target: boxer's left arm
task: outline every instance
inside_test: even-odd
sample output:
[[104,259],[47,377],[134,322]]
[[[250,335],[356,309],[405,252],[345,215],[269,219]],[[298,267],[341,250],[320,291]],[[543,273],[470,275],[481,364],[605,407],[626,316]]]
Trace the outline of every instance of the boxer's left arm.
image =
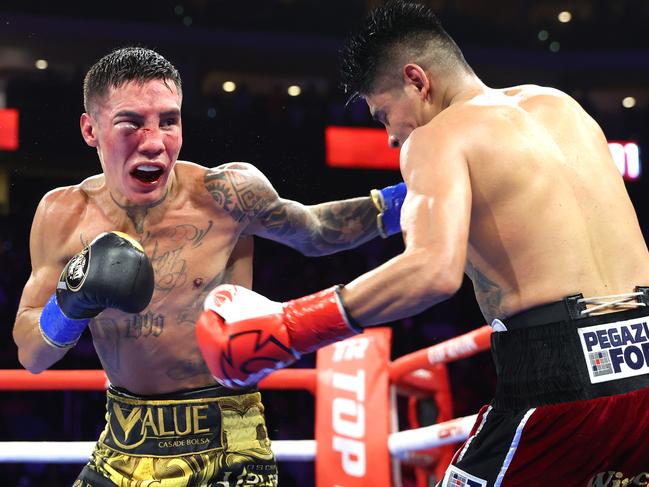
[[405,247],[404,252],[346,285],[341,292],[341,297],[350,316],[364,327],[388,322],[414,315],[454,295],[462,284],[466,262],[472,206],[472,195],[468,163],[466,134],[471,130],[457,131],[451,123],[443,126],[439,123],[436,127],[425,126],[414,131],[401,150],[401,170],[408,189],[401,216]]
[[258,235],[290,246],[306,255],[324,255],[355,247],[381,234],[386,236],[399,232],[399,215],[406,190],[404,184],[373,191],[371,197],[362,197],[313,205],[304,205],[298,202],[281,198],[266,177],[252,165],[245,163],[230,163],[209,170],[205,177],[205,185],[217,204],[229,212],[231,216],[245,225],[244,233]]

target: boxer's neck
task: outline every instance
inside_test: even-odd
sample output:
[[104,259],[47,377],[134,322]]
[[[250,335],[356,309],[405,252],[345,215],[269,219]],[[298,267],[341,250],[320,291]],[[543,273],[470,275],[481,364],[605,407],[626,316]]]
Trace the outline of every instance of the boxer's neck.
[[118,197],[114,192],[109,190],[110,199],[132,223],[137,233],[140,234],[144,233],[145,227],[159,222],[163,219],[165,214],[172,204],[173,201],[178,192],[178,186],[175,171],[172,171],[165,192],[162,197],[155,201],[145,204],[140,205],[134,204],[123,198]]
[[467,73],[455,79],[448,83],[443,93],[441,105],[442,110],[453,104],[470,99],[490,89],[474,74]]

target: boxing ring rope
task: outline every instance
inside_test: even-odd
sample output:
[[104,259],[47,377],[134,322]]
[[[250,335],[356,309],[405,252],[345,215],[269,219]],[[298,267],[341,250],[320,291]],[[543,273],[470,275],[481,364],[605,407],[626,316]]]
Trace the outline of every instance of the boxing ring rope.
[[401,357],[397,359],[390,364],[390,378],[393,383],[399,383],[406,376],[420,369],[427,369],[436,364],[450,362],[469,357],[479,352],[488,350],[490,346],[491,327],[487,326],[483,326],[468,333]]
[[[468,357],[489,349],[491,327],[485,326],[471,332],[410,354],[391,362],[388,367],[390,382],[408,393],[416,393],[424,388],[433,375],[431,371],[437,366]],[[48,370],[36,375],[24,370],[0,370],[0,391],[73,390],[99,391],[107,389],[108,381],[103,370]],[[388,438],[388,448],[392,456],[401,459],[407,458],[414,451],[424,450],[462,441],[467,438],[477,415],[473,415],[438,423],[430,426],[391,433]],[[0,463],[86,463],[96,441],[70,442],[24,442],[8,441],[0,443]],[[259,389],[306,390],[315,396],[317,387],[317,369],[287,369],[277,371],[260,382]],[[272,442],[272,448],[279,461],[313,461],[316,454],[316,440],[284,440]]]
[[[108,386],[108,380],[103,370],[47,370],[37,374],[33,374],[26,370],[19,369],[15,370],[0,370],[0,391],[19,390],[25,391],[48,390],[60,390],[95,391],[106,390]],[[277,371],[259,383],[260,388],[274,390],[306,390],[315,395],[316,383],[316,369],[288,369]]]
[[[75,463],[82,464],[87,462],[95,445],[96,441],[80,441],[76,442],[0,442],[0,463],[48,463],[71,464]],[[272,449],[278,460],[291,461],[311,461],[315,458],[316,450],[315,440],[282,440],[272,442]]]
[[[86,463],[97,441],[59,442],[30,442],[8,441],[0,443],[0,463],[41,463],[45,461],[49,463]],[[477,416],[473,415],[413,430],[407,430],[391,434],[388,441],[388,446],[393,456],[403,458],[408,452],[454,443],[465,439]],[[272,442],[272,449],[278,461],[313,461],[316,454],[316,440],[279,440]]]

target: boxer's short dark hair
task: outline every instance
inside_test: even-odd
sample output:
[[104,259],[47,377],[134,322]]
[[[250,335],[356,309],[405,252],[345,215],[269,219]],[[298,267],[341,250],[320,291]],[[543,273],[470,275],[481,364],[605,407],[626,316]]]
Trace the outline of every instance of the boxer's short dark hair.
[[[444,29],[435,14],[429,7],[409,1],[400,0],[390,2],[372,11],[366,19],[360,30],[348,39],[341,53],[340,63],[342,88],[352,98],[371,93],[376,80],[383,75],[390,75],[390,68],[396,68],[395,64],[400,61],[420,63],[424,69],[446,69],[453,66],[471,70],[457,45]],[[393,76],[401,75],[393,72]]]
[[84,103],[85,111],[89,112],[97,100],[105,96],[110,88],[116,88],[128,82],[133,81],[143,83],[154,80],[162,80],[166,82],[173,82],[181,94],[181,79],[179,73],[172,63],[153,50],[141,47],[126,47],[115,50],[104,56],[91,67],[85,77],[83,85]]

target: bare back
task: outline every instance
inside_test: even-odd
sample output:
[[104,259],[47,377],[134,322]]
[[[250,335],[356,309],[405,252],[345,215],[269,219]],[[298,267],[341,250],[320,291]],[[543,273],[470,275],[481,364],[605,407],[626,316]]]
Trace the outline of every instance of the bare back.
[[589,297],[631,292],[635,286],[649,284],[649,255],[633,208],[620,175],[611,157],[605,137],[598,125],[574,100],[559,91],[535,86],[522,86],[503,90],[494,90],[448,110],[451,117],[458,117],[468,122],[464,144],[469,168],[472,200],[466,273],[473,279],[477,299],[487,319],[508,316],[521,310],[580,292]]

